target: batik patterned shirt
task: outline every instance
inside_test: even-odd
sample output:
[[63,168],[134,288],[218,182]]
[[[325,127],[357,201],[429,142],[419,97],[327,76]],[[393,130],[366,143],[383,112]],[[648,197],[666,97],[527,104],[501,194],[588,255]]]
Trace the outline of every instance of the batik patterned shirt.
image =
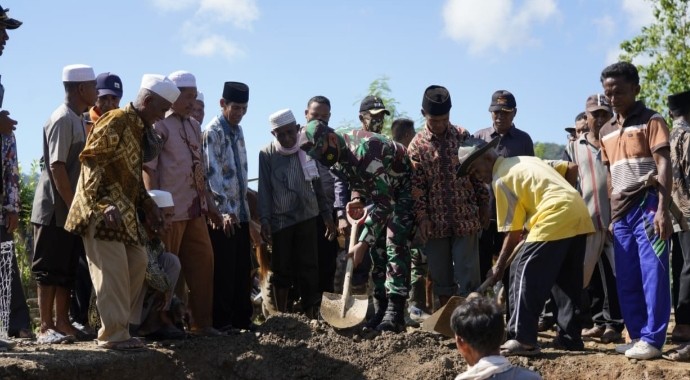
[[[143,227],[137,216],[137,209],[156,205],[145,190],[142,174],[142,140],[145,128],[153,128],[146,126],[130,102],[125,108],[113,110],[102,116],[95,125],[80,156],[82,166],[74,199],[67,218],[65,230],[84,236],[92,220],[96,225],[94,238],[101,240],[118,241],[128,245],[144,245],[148,239]],[[104,212],[108,206],[116,206],[122,216],[122,222],[118,228],[105,227]]]
[[205,128],[202,138],[203,142],[203,153],[206,169],[208,187],[221,214],[233,214],[237,216],[240,222],[249,222],[250,218],[249,206],[247,200],[248,179],[247,174],[247,154],[244,136],[241,126],[230,126],[222,115],[218,115]]
[[673,122],[673,128],[670,134],[670,138],[673,184],[672,197],[674,202],[679,208],[686,220],[690,221],[690,125],[683,119],[678,119]]
[[430,238],[443,238],[455,236],[465,236],[474,234],[482,230],[478,212],[480,207],[488,207],[489,193],[488,187],[471,176],[458,176],[457,169],[459,165],[458,150],[460,145],[467,137],[451,125],[442,136],[434,135],[425,124],[423,129],[414,137],[408,148],[408,153],[413,166],[412,187],[412,194],[415,201],[414,209],[418,223],[427,220],[431,221],[432,225]]
[[2,178],[4,194],[3,199],[3,211],[0,215],[0,225],[5,225],[6,221],[6,213],[20,213],[19,174],[16,139],[14,133],[8,136],[2,135],[1,140],[2,145],[1,149],[2,161]]
[[362,232],[358,241],[364,241],[373,247],[378,236],[385,232],[387,220],[396,208],[404,208],[411,209],[412,202],[409,190],[411,171],[411,164],[403,146],[395,143],[384,136],[363,130],[354,130],[340,134],[344,140],[347,148],[340,153],[347,155],[331,168],[332,172],[341,179],[347,182],[351,191],[356,192],[366,198],[367,204],[371,204]]

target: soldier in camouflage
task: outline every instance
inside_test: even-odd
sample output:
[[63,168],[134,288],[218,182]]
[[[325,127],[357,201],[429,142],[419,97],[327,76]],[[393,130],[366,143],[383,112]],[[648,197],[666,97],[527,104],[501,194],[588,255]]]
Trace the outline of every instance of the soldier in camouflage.
[[353,195],[347,206],[348,213],[355,218],[362,216],[364,204],[371,204],[357,244],[349,249],[356,267],[361,262],[366,252],[370,251],[373,264],[372,275],[374,284],[375,316],[366,324],[380,331],[400,332],[405,328],[403,311],[409,288],[410,276],[410,244],[414,229],[413,203],[411,195],[411,164],[403,147],[376,133],[360,130],[337,133],[321,121],[313,120],[301,130],[300,145],[310,156],[327,166],[340,178],[348,183]]

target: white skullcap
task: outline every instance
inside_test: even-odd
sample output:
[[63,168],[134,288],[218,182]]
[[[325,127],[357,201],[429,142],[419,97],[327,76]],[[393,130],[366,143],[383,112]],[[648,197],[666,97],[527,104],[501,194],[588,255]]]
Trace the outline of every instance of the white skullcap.
[[271,129],[273,130],[278,128],[292,123],[296,123],[296,120],[291,110],[289,109],[284,109],[274,113],[269,116],[269,120],[271,125]]
[[171,103],[174,103],[180,93],[180,91],[175,84],[166,77],[162,75],[154,74],[145,74],[142,78],[141,87],[149,90],[159,95]]
[[93,68],[87,65],[79,64],[72,64],[64,67],[62,73],[62,82],[80,82],[95,81],[96,77]]
[[189,72],[180,70],[169,74],[168,77],[177,87],[196,87],[196,81],[194,75]]
[[158,190],[152,190],[148,192],[149,196],[153,199],[159,208],[172,207],[174,206],[173,199],[171,193],[166,191]]
[[197,95],[196,100],[202,102],[203,104],[204,100],[204,96],[202,92],[197,92]]

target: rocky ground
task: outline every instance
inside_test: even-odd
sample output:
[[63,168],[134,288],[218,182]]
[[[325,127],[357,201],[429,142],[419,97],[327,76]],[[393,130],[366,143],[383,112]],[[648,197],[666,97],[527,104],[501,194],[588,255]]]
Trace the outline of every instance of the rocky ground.
[[[50,346],[38,346],[29,341],[22,342],[14,350],[0,354],[0,379],[139,379],[378,379],[452,379],[467,366],[455,349],[453,341],[438,335],[410,328],[406,333],[396,334],[385,333],[374,337],[361,336],[355,331],[335,331],[323,322],[312,321],[299,316],[278,315],[268,319],[257,332],[236,332],[230,335],[216,338],[197,338],[163,344],[153,343],[143,352],[121,352],[99,349],[92,343]],[[690,379],[690,363],[677,363],[664,360],[632,361],[613,352],[614,345],[589,342],[584,352],[565,352],[550,347],[552,332],[541,336],[542,354],[534,358],[512,358],[513,363],[539,372],[546,379]],[[666,345],[667,350],[675,346]]]

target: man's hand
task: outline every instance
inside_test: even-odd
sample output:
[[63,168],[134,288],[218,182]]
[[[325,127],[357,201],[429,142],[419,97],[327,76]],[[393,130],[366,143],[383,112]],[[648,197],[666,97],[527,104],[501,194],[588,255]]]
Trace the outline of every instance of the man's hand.
[[207,217],[210,221],[212,227],[217,226],[221,226],[223,223],[223,216],[218,212],[217,208],[213,207],[207,212]]
[[[110,205],[105,209],[104,214],[104,220],[106,227],[112,229],[116,229],[120,226],[122,222],[122,218],[119,210],[115,205]],[[157,229],[153,227],[153,224],[149,223],[153,231],[157,233]],[[149,219],[147,217],[147,222]]]
[[657,210],[654,219],[654,230],[657,235],[663,240],[669,239],[673,231],[673,227],[669,210],[667,208],[662,210]]
[[159,236],[163,233],[164,223],[163,216],[159,207],[153,201],[149,203],[149,207],[145,208],[145,221],[151,231]]
[[261,227],[261,236],[263,240],[269,243],[271,243],[272,239],[271,238],[271,229],[270,225],[266,224],[262,224]]
[[9,212],[5,214],[6,227],[7,231],[10,235],[11,234],[17,229],[18,225],[18,213],[16,212]]
[[418,240],[420,244],[425,244],[427,241],[431,233],[432,225],[431,221],[429,219],[425,219],[419,223],[417,231],[418,236]]
[[355,269],[364,259],[364,255],[368,253],[369,249],[369,245],[365,242],[359,242],[353,246],[349,248],[348,256],[353,257],[353,265]]
[[349,236],[349,230],[350,226],[348,220],[343,218],[339,218],[338,221],[338,233],[341,235],[345,236]]
[[331,217],[327,217],[329,218],[325,218],[324,223],[326,228],[325,235],[324,235],[329,241],[333,241],[336,237],[338,232],[334,223]]
[[495,284],[503,278],[504,272],[505,269],[503,264],[498,263],[492,267],[487,273],[487,278],[491,278],[491,285]]
[[0,113],[0,134],[7,136],[11,135],[14,130],[16,129],[17,121],[10,118],[9,116],[9,112],[3,109]]
[[364,205],[360,200],[356,199],[347,203],[346,208],[346,212],[350,217],[351,218],[356,220],[361,218],[364,214]]

